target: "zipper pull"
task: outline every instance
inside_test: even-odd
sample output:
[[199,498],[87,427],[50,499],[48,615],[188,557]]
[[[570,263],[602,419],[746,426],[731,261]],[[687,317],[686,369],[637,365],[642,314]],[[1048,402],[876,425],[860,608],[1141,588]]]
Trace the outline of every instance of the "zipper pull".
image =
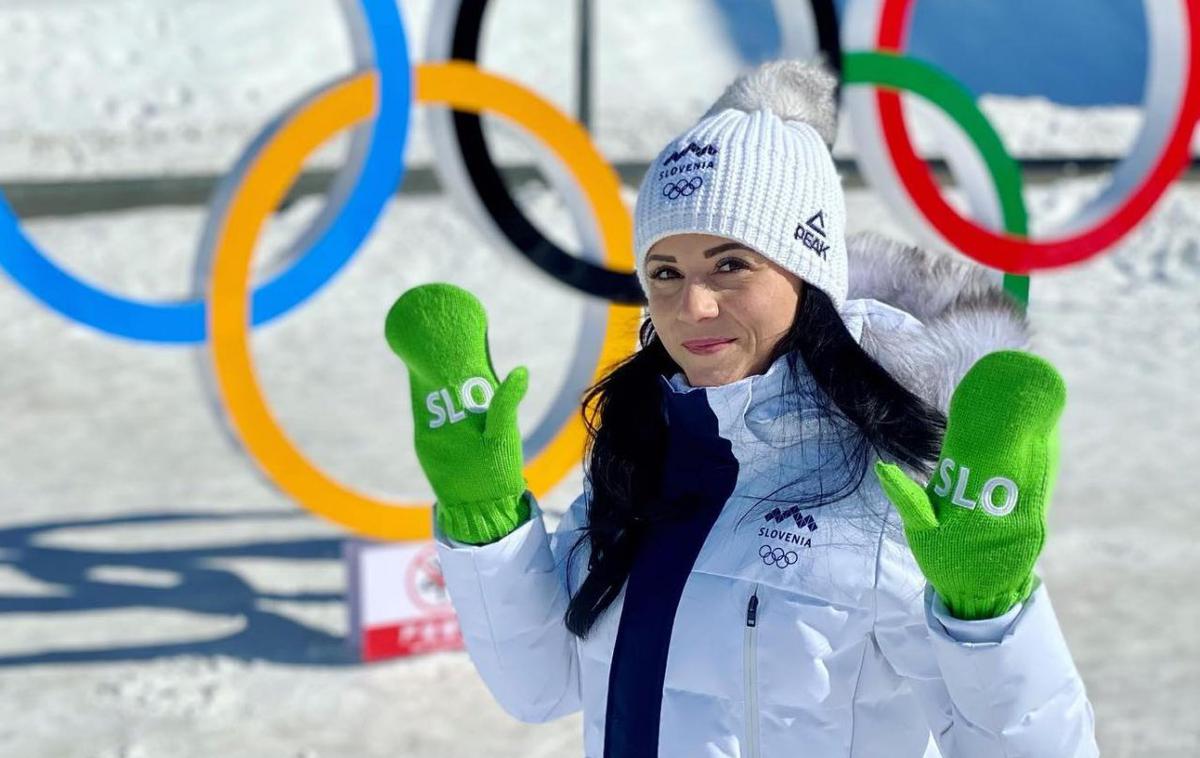
[[757,622],[757,611],[758,605],[757,588],[749,601],[747,610],[746,623],[746,627],[755,627]]

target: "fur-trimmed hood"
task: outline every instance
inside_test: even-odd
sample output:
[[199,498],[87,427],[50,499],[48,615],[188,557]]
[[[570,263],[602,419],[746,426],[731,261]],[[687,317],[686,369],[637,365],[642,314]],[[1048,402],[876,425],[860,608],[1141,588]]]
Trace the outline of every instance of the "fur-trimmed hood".
[[860,341],[864,349],[905,386],[946,413],[955,387],[971,366],[987,353],[1008,349],[1027,350],[1031,334],[1028,319],[1020,305],[1007,293],[989,270],[978,264],[908,245],[871,231],[847,236],[849,295],[843,314],[852,330],[858,328],[853,315],[867,310],[855,300],[875,300],[912,316],[924,328],[901,328],[898,319],[865,319]]

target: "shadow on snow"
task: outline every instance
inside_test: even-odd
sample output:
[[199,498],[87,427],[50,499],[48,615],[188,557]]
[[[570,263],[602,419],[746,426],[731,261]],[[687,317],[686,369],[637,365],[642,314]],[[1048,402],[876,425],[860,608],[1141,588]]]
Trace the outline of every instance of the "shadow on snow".
[[[0,529],[0,566],[7,565],[34,579],[64,587],[65,595],[45,596],[0,595],[0,627],[4,626],[4,614],[69,612],[127,608],[157,608],[244,617],[245,627],[224,637],[202,641],[49,651],[0,657],[0,666],[60,663],[130,661],[177,655],[216,655],[281,663],[336,666],[358,663],[344,639],[259,606],[263,600],[321,603],[344,600],[344,593],[274,593],[258,591],[232,571],[204,564],[218,558],[273,558],[299,560],[341,560],[341,538],[313,538],[172,549],[111,552],[38,546],[37,537],[51,531],[129,525],[155,525],[194,521],[217,522],[244,519],[307,519],[309,514],[249,511],[237,513],[168,512],[95,519],[57,521]],[[118,567],[174,572],[180,581],[172,587],[152,587],[100,581],[88,576],[90,569]]]

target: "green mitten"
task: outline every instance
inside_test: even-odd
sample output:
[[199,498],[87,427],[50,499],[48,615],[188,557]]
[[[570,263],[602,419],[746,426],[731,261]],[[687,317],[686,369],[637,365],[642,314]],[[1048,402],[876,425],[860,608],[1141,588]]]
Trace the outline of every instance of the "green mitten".
[[922,572],[955,617],[972,620],[998,617],[1029,596],[1034,586],[1033,568],[1046,538],[1046,515],[1058,466],[1059,440],[1057,423],[1065,404],[1067,387],[1050,362],[1026,352],[1007,350],[986,354],[970,368],[953,392],[939,464],[924,490],[895,465],[878,460],[874,468],[884,491],[902,517],[907,541]]
[[522,439],[517,424],[517,407],[528,387],[528,371],[518,366],[499,384],[491,360],[487,339],[487,317],[481,303],[469,292],[453,285],[439,283],[415,287],[402,294],[388,311],[384,330],[389,347],[406,363],[410,380],[416,454],[437,498],[436,517],[442,532],[456,540],[473,544],[491,543],[510,533],[530,516],[523,475]]

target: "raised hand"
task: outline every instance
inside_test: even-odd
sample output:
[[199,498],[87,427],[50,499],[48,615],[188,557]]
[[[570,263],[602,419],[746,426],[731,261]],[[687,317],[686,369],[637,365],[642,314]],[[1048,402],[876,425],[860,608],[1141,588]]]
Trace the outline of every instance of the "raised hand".
[[953,392],[939,465],[924,489],[893,464],[877,461],[874,469],[884,491],[901,516],[909,546],[925,576],[954,616],[964,619],[994,618],[1027,598],[1033,589],[1033,568],[1045,542],[1047,511],[1056,477],[1059,455],[1058,422],[1066,402],[1066,384],[1050,362],[1027,352],[1007,350],[986,354],[970,368]]
[[519,365],[500,383],[493,368],[487,341],[487,317],[482,305],[470,292],[450,284],[438,283],[416,287],[402,294],[390,308],[384,325],[388,345],[404,362],[409,372],[414,424],[415,447],[420,464],[437,497],[436,516],[442,532],[457,540],[474,544],[490,543],[508,534],[529,516],[529,507],[523,496],[526,486],[523,476],[522,440],[517,424],[517,408],[528,387],[528,371]]

